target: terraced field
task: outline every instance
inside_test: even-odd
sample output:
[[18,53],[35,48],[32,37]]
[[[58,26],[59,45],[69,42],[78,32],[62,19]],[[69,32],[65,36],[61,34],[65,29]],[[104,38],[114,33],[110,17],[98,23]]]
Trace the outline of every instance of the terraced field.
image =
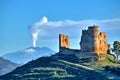
[[[73,55],[54,55],[50,57],[42,57],[36,60],[34,60],[22,66],[17,68],[13,71],[5,75],[0,77],[0,80],[106,80],[115,79],[112,77],[111,79],[111,75],[109,76],[106,74],[104,74],[96,68],[92,66],[90,66],[94,61],[94,65],[96,61],[95,61],[96,59],[92,57],[80,57]],[[88,65],[85,64],[90,64]]]

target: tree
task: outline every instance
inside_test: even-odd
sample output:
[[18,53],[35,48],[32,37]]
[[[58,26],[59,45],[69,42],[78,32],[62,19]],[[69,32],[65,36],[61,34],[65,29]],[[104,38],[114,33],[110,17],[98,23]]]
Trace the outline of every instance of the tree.
[[118,60],[118,56],[120,55],[120,42],[118,41],[114,41],[113,46],[113,47],[112,51],[115,52],[117,58]]

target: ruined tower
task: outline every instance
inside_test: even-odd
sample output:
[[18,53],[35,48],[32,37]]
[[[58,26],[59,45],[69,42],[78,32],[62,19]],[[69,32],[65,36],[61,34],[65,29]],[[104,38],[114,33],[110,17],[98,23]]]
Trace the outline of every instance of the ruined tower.
[[109,44],[107,42],[106,33],[105,32],[101,32],[99,35],[99,30],[98,26],[93,25],[93,26],[88,27],[88,29],[86,30],[82,30],[81,43],[80,41],[81,51],[84,52],[88,52],[103,53],[107,53],[110,48]]
[[99,30],[98,26],[92,26],[94,27],[89,27],[93,29],[93,32],[91,32],[93,35],[93,51],[97,53],[98,51],[99,53]]
[[70,40],[68,36],[63,34],[59,34],[59,51],[60,51],[64,48],[70,48]]

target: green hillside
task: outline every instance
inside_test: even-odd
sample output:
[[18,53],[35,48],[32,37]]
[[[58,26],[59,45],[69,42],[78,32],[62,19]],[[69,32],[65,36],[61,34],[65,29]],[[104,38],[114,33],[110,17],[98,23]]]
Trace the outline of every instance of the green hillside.
[[[17,68],[13,71],[12,72],[0,77],[0,80],[106,80],[115,79],[115,77],[118,79],[119,77],[117,75],[115,76],[112,76],[111,73],[107,74],[107,71],[106,71],[102,68],[106,66],[105,64],[103,67],[102,63],[103,64],[106,62],[101,63],[100,62],[96,60],[97,56],[89,57],[90,56],[85,57],[81,57],[74,55],[57,54],[50,57],[42,57],[36,60],[34,60],[22,66]],[[116,63],[113,63],[110,59],[108,62],[110,61],[110,65]],[[119,66],[119,64],[116,64],[116,66]],[[101,66],[97,66],[101,64]]]

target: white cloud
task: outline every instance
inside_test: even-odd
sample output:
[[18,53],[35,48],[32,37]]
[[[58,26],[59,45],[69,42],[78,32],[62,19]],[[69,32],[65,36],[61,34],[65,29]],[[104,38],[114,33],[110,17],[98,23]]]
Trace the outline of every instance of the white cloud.
[[[48,41],[47,39],[49,39],[49,41],[53,41],[51,40],[55,39],[57,40],[58,38],[58,36],[60,33],[64,34],[68,34],[66,35],[70,36],[71,40],[74,39],[79,39],[79,41],[80,41],[82,29],[87,29],[88,26],[96,25],[99,26],[100,30],[100,32],[102,31],[107,32],[108,36],[108,37],[112,37],[110,36],[112,32],[113,36],[113,39],[119,39],[120,41],[120,38],[116,37],[118,38],[115,38],[116,34],[118,34],[119,33],[120,35],[120,19],[116,19],[100,20],[86,20],[76,21],[72,20],[56,21],[47,21],[49,20],[45,17],[43,17],[41,21],[37,22],[30,26],[30,30],[32,35],[35,33],[38,33],[38,36],[45,41],[45,40]],[[78,43],[79,42],[75,43],[78,44]]]

